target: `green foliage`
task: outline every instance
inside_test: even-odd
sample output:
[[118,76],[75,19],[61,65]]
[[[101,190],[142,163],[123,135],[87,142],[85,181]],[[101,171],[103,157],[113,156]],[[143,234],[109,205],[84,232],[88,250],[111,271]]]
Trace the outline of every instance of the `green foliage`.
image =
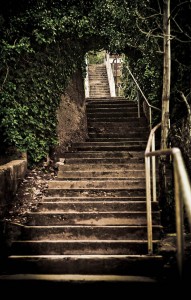
[[102,64],[104,61],[105,51],[95,52],[97,51],[89,51],[88,54],[88,60],[89,64]]
[[67,39],[62,36],[62,27],[59,31],[60,21],[59,17],[61,13],[58,9],[53,10],[54,16],[44,7],[42,3],[18,15],[12,17],[9,21],[7,26],[3,25],[4,33],[3,37],[0,42],[0,55],[1,59],[0,72],[0,125],[1,141],[10,146],[14,145],[21,151],[27,151],[31,163],[38,162],[44,158],[52,147],[57,143],[56,127],[57,123],[56,112],[59,105],[60,97],[66,87],[68,82],[74,71],[84,65],[84,52],[83,47],[78,42]]
[[[1,142],[15,146],[22,151],[27,150],[32,161],[36,162],[45,157],[50,148],[57,143],[56,130],[56,111],[58,107],[61,95],[65,89],[69,80],[76,69],[85,67],[84,56],[88,51],[99,51],[103,49],[126,54],[128,63],[145,94],[153,105],[160,107],[162,87],[162,69],[163,65],[162,44],[163,39],[162,30],[162,0],[157,1],[151,0],[138,1],[118,0],[37,0],[3,0],[0,15],[0,28],[1,32],[0,47],[0,128]],[[174,104],[178,96],[177,90],[190,91],[190,62],[188,58],[190,54],[190,27],[189,23],[190,1],[183,3],[179,0],[175,0],[172,4],[172,25],[174,37],[172,43],[172,51],[174,65],[172,72]],[[125,70],[124,74],[126,90],[129,94],[130,78]]]

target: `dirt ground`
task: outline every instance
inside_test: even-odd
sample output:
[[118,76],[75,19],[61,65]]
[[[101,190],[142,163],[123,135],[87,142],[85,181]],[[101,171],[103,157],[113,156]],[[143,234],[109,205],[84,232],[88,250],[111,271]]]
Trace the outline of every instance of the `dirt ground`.
[[38,167],[31,170],[28,170],[25,179],[21,183],[15,196],[8,210],[5,220],[21,224],[24,224],[26,221],[26,213],[30,211],[35,211],[37,208],[38,202],[42,200],[48,186],[48,181],[56,178],[57,171],[55,167]]

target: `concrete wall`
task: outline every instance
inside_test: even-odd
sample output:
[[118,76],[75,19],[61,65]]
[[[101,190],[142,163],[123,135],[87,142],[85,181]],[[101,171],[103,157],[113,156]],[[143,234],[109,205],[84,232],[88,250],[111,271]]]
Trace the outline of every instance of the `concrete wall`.
[[10,162],[1,166],[0,167],[0,215],[1,219],[5,214],[6,210],[13,199],[16,192],[19,184],[24,177],[26,173],[27,169],[27,160],[14,160]]

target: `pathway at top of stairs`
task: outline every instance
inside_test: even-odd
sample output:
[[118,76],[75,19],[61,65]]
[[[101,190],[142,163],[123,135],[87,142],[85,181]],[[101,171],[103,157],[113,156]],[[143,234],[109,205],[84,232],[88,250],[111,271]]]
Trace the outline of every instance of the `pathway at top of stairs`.
[[[144,284],[154,282],[160,277],[163,263],[162,257],[156,254],[151,256],[147,255],[147,239],[144,160],[144,152],[148,135],[148,128],[145,119],[137,117],[137,108],[135,103],[121,98],[104,98],[96,99],[90,97],[87,101],[88,140],[83,143],[74,143],[61,159],[59,164],[58,179],[48,182],[48,190],[37,210],[29,212],[27,218],[27,224],[21,227],[21,233],[19,239],[12,244],[8,261],[8,273],[14,277],[14,274],[33,274],[31,275],[16,275],[19,282],[23,277],[33,280],[40,274],[44,280],[58,281],[66,285],[72,282],[117,282],[126,283],[127,288],[129,283]],[[153,226],[154,248],[156,252],[161,231],[159,207],[157,203],[153,203]],[[5,275],[3,282],[11,278]]]

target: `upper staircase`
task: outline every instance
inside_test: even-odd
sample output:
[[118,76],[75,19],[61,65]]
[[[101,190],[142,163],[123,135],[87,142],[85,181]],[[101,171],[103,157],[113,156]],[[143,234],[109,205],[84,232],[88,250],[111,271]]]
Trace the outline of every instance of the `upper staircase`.
[[90,91],[90,97],[94,98],[105,97],[110,97],[110,91],[107,74],[106,67],[106,65],[104,64],[93,64],[88,66],[89,87]]

